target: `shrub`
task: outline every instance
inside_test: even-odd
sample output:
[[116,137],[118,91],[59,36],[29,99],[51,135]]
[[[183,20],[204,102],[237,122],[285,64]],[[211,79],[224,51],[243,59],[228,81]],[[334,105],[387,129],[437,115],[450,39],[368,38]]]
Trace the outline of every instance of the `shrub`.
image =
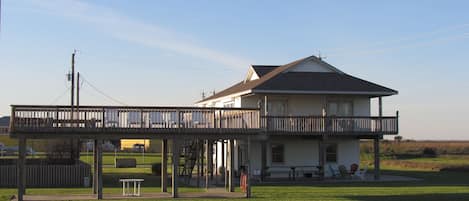
[[157,176],[161,176],[161,169],[162,167],[160,163],[155,163],[153,164],[152,165],[152,169],[151,167],[152,173],[153,175]]
[[435,148],[425,147],[422,152],[423,156],[426,157],[436,157],[437,155],[436,149]]

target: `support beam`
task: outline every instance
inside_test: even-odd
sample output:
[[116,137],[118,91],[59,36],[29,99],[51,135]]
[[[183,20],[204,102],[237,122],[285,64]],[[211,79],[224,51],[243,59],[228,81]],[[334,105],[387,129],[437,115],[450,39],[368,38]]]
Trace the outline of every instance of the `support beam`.
[[325,151],[324,140],[324,136],[323,136],[319,139],[318,144],[318,155],[320,171],[319,174],[320,180],[322,180],[324,179],[325,169]]
[[179,167],[179,160],[180,156],[179,149],[179,141],[175,139],[173,139],[172,148],[172,191],[172,196],[173,198],[177,198],[179,196],[178,191],[178,185]]
[[93,181],[92,186],[93,190],[93,194],[97,194],[97,182],[98,184],[97,175],[98,162],[97,151],[97,144],[98,144],[97,140],[93,140]]
[[251,181],[250,183],[251,178],[251,174],[252,170],[251,165],[251,154],[250,156],[251,150],[251,140],[249,136],[248,137],[247,144],[247,148],[246,152],[247,156],[247,165],[246,169],[247,173],[247,180],[246,198],[250,198],[251,196]]
[[265,179],[266,173],[267,167],[266,169],[267,160],[266,153],[267,149],[266,142],[267,141],[263,140],[261,142],[261,181],[264,181]]
[[200,145],[201,147],[200,142],[201,144],[200,140],[197,140],[196,143],[196,161],[197,173],[196,184],[197,182],[197,187],[200,187],[200,179],[202,175],[201,172],[202,171],[201,168],[202,168],[201,163],[201,150]]
[[97,156],[97,199],[99,200],[103,199],[103,172],[102,163],[103,159],[102,154],[102,150],[103,140],[99,139],[101,140],[96,140],[97,142],[96,150]]
[[163,139],[162,141],[161,148],[162,148],[161,153],[161,192],[167,192],[167,183],[168,179],[167,178],[168,174],[167,169],[168,151],[168,148],[167,139]]
[[221,173],[221,177],[225,184],[225,188],[227,188],[226,175],[226,164],[225,160],[226,156],[225,145],[224,140],[221,140],[221,168],[223,171]]
[[218,174],[219,176],[218,167],[218,158],[219,160],[218,151],[218,141],[219,140],[215,141],[215,184],[218,185]]
[[228,180],[229,180],[228,184],[229,192],[234,192],[234,140],[230,139],[229,142],[229,176]]
[[26,191],[26,175],[25,171],[26,155],[26,138],[21,136],[18,140],[18,144],[19,148],[18,149],[19,153],[17,167],[18,172],[17,176],[18,198],[16,199],[19,201],[23,201],[23,197]]
[[[375,137],[374,142],[374,179],[376,180],[380,180],[380,140],[382,136],[382,132],[381,132]],[[380,97],[378,98],[379,110],[379,130],[382,131],[382,97]]]
[[212,140],[208,140],[208,149],[207,147],[208,153],[207,151],[208,155],[207,158],[208,171],[210,175],[210,180],[213,180],[214,175],[213,168],[214,170],[213,165],[213,153],[214,149],[213,146],[213,142]]
[[207,163],[205,170],[205,187],[208,191],[209,185],[210,172],[209,174],[210,167],[209,169],[210,165],[210,161],[209,152],[210,154],[209,147],[209,140],[204,140],[205,148],[205,155]]

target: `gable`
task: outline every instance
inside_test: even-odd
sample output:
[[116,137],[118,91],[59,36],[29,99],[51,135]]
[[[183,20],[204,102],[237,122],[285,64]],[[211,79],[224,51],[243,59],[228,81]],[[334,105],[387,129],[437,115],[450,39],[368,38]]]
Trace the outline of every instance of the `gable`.
[[322,63],[320,63],[314,60],[308,60],[295,66],[287,70],[287,72],[321,72],[326,73],[331,72],[335,72],[334,69],[333,69],[326,65]]

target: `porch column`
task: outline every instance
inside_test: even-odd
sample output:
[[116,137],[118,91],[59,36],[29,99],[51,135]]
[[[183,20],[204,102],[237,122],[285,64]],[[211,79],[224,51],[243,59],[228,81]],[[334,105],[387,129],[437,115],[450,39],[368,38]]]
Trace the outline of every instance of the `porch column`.
[[210,161],[211,163],[209,155],[210,153],[209,149],[210,145],[209,140],[205,140],[205,152],[207,164],[205,170],[205,187],[208,191],[209,186],[210,170]]
[[17,170],[17,179],[18,197],[18,201],[23,201],[23,195],[25,194],[26,188],[26,177],[25,173],[26,153],[26,138],[24,137],[19,137],[18,140],[18,147],[19,145],[18,151],[19,157],[18,155]]
[[197,187],[200,187],[200,179],[202,175],[201,172],[201,167],[202,169],[201,162],[201,157],[200,140],[197,140],[196,143],[196,159],[197,173],[196,184],[197,182]]
[[218,182],[218,174],[219,176],[218,169],[218,140],[216,140],[215,143],[215,183],[217,186]]
[[208,140],[208,153],[207,151],[208,155],[207,164],[209,175],[210,173],[210,180],[213,180],[214,175],[213,170],[214,169],[213,166],[213,142],[212,140]]
[[374,139],[374,179],[379,181],[380,177],[380,139],[382,136],[382,132],[381,134],[382,128],[382,97],[379,97],[379,131],[380,131]]
[[264,181],[265,179],[267,167],[266,168],[267,161],[266,156],[267,156],[266,152],[267,146],[266,144],[268,143],[264,140],[262,140],[261,143],[261,181]]
[[324,140],[324,136],[321,136],[318,143],[318,151],[319,157],[318,155],[320,171],[319,174],[320,180],[323,180],[325,175],[325,151]]
[[179,167],[179,160],[180,156],[179,149],[179,144],[178,140],[174,139],[173,138],[172,149],[172,191],[172,196],[173,198],[177,198],[178,196],[178,185]]
[[162,148],[161,153],[161,192],[167,192],[167,163],[168,155],[167,157],[168,152],[168,148],[167,139],[163,139],[162,141],[161,148]]
[[230,139],[229,142],[229,179],[228,177],[229,182],[228,186],[229,190],[229,192],[234,192],[234,157],[234,140]]
[[103,180],[102,176],[103,171],[102,166],[102,159],[103,161],[102,154],[102,148],[103,140],[97,140],[94,142],[97,142],[96,148],[97,162],[97,167],[96,171],[97,179],[97,199],[99,200],[103,199]]
[[93,194],[97,194],[97,182],[98,184],[97,175],[98,162],[97,151],[97,146],[98,142],[97,140],[93,140],[93,181],[92,186],[93,190]]
[[223,170],[221,174],[222,174],[222,181],[224,181],[225,187],[226,190],[227,186],[227,180],[226,159],[227,151],[225,151],[225,140],[221,140],[221,164],[222,170]]
[[251,141],[250,136],[248,136],[247,145],[247,165],[246,169],[247,179],[246,183],[247,185],[246,194],[246,198],[250,198],[251,196],[251,181],[250,183],[252,169],[251,166],[251,154],[250,156],[251,150]]

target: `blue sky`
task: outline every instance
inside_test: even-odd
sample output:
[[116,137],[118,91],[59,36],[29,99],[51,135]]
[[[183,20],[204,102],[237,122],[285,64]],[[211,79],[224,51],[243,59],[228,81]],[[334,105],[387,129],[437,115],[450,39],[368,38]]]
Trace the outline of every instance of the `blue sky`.
[[[348,73],[398,90],[400,95],[384,98],[385,114],[391,115],[400,110],[400,131],[404,138],[431,139],[469,140],[469,129],[467,125],[469,110],[469,26],[468,1],[257,1],[140,1],[116,1],[112,0],[90,1],[3,0],[0,39],[0,115],[9,115],[9,104],[68,104],[68,94],[61,97],[68,85],[65,76],[69,68],[71,51],[78,49],[77,68],[89,82],[116,99],[130,105],[189,105],[200,98],[202,91],[221,90],[244,77],[249,64],[284,64],[299,58],[320,53],[331,64]],[[82,104],[119,104],[96,92],[89,86],[83,85]],[[374,101],[372,111],[376,112],[376,106]]]

